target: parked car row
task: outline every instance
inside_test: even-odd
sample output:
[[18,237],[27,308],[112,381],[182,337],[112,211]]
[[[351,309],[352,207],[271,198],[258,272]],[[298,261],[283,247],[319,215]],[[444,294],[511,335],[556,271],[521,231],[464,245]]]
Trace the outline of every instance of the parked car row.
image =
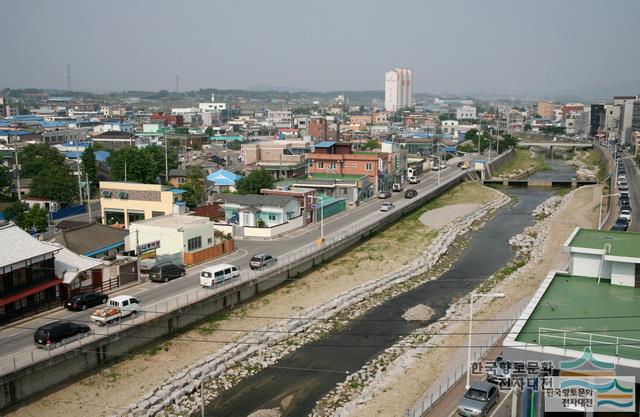
[[632,214],[632,209],[630,201],[629,186],[625,167],[622,159],[618,156],[616,159],[616,183],[618,190],[618,200],[620,208],[618,218],[610,230],[619,231],[627,231],[631,222]]

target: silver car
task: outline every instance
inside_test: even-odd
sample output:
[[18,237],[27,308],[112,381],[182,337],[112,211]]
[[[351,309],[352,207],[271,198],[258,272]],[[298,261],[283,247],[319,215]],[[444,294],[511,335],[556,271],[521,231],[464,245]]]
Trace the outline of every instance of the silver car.
[[459,403],[457,411],[459,415],[466,417],[484,417],[488,415],[490,409],[497,404],[499,397],[499,387],[493,384],[486,382],[473,382]]

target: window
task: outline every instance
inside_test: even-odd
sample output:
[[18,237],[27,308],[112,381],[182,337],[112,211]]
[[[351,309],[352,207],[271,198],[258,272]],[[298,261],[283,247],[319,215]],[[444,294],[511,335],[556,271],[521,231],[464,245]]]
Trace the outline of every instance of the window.
[[372,171],[372,163],[369,162],[365,164],[365,170],[368,171]]
[[188,240],[188,251],[192,251],[198,249],[202,247],[202,240],[201,236],[197,236],[199,237],[195,237]]
[[318,162],[318,168],[322,169],[323,167],[324,169],[324,163],[322,162]]
[[110,191],[102,191],[101,194],[102,197],[105,198],[111,198],[112,196],[112,192]]
[[268,214],[268,217],[269,221],[276,221],[277,219],[277,215],[275,214]]
[[128,199],[128,192],[119,192],[118,195],[120,199]]
[[152,217],[157,217],[166,215],[165,214],[165,213],[160,211],[152,211]]
[[331,162],[330,164],[330,168],[332,169],[336,169],[336,162]]
[[207,240],[207,243],[210,244],[212,243],[212,239],[210,236]]

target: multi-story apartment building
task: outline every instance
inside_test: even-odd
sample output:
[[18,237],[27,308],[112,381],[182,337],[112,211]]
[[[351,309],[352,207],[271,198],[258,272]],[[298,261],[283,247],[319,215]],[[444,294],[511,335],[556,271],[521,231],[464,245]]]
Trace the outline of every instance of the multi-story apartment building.
[[458,120],[467,119],[476,119],[476,107],[472,106],[463,106],[456,109],[456,117]]
[[121,225],[127,229],[132,222],[170,214],[184,214],[186,210],[186,205],[182,198],[184,190],[158,184],[148,184],[125,182],[100,181],[100,200],[103,223],[109,225]]
[[555,116],[554,114],[555,104],[552,102],[547,101],[543,102],[539,102],[537,105],[537,114],[541,116],[542,118],[546,119],[553,120]]
[[634,107],[638,107],[639,96],[613,96],[613,104],[621,106],[620,123],[620,134],[624,143],[628,146],[634,146],[634,141],[631,140],[631,135],[632,131],[631,129]]
[[308,162],[308,173],[312,176],[315,174],[332,174],[340,176],[361,176],[366,175],[374,186],[376,191],[381,190],[388,190],[392,181],[391,170],[389,164],[390,159],[388,153],[376,151],[368,152],[353,152],[351,143],[341,143],[330,141],[317,143],[314,147],[313,152],[305,154],[305,157]]
[[602,104],[592,104],[590,107],[590,128],[589,133],[592,138],[599,134],[603,130],[604,126],[605,118],[605,106]]
[[324,141],[328,139],[328,123],[326,118],[322,116],[312,116],[309,122],[308,129],[308,134],[313,140],[318,141]]
[[395,111],[412,106],[413,102],[413,74],[412,69],[406,68],[396,68],[385,73],[385,110],[390,111]]
[[311,142],[300,140],[275,140],[243,144],[241,149],[246,171],[250,171],[264,169],[273,175],[275,179],[295,177],[304,175],[306,170],[306,163],[304,154],[311,150]]
[[281,110],[268,110],[267,115],[267,120],[273,127],[277,129],[282,128],[292,128],[293,122],[292,114],[291,109],[283,109]]
[[604,128],[604,132],[609,135],[614,134],[620,134],[620,127],[621,105],[605,105],[605,113]]

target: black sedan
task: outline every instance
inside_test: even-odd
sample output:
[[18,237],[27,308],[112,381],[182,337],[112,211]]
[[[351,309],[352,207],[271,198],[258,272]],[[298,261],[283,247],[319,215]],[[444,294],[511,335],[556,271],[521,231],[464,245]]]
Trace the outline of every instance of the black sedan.
[[106,294],[96,293],[85,293],[76,295],[65,301],[64,307],[70,310],[86,310],[87,308],[96,306],[102,304],[106,304],[108,297]]

